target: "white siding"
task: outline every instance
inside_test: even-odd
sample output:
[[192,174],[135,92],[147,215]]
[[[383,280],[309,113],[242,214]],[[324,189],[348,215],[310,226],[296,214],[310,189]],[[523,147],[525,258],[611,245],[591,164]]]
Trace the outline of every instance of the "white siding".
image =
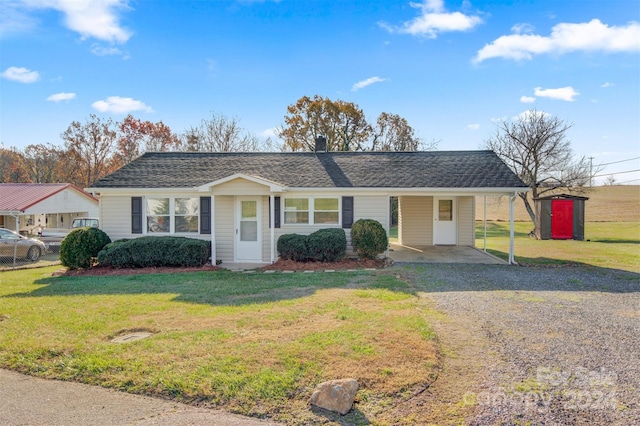
[[458,213],[457,215],[458,245],[469,246],[475,246],[475,230],[474,226],[475,222],[475,198],[471,196],[459,196],[457,203]]
[[235,198],[232,196],[215,196],[215,226],[216,248],[216,254],[217,260],[222,260],[222,262],[233,262],[235,257],[234,249],[235,227],[234,213],[235,209]]
[[113,240],[125,238],[134,238],[141,235],[131,233],[131,196],[105,196],[103,195],[100,200],[100,220],[101,218],[100,228]]
[[433,245],[433,197],[428,196],[424,197],[418,196],[400,196],[398,200],[398,235],[399,243],[405,245]]
[[39,202],[25,211],[25,214],[41,214],[64,213],[70,213],[75,215],[72,217],[83,216],[97,217],[98,213],[98,202],[72,189],[66,189],[58,193]]
[[255,195],[268,194],[270,189],[264,185],[253,182],[241,178],[237,178],[228,182],[215,186],[212,192],[216,195]]

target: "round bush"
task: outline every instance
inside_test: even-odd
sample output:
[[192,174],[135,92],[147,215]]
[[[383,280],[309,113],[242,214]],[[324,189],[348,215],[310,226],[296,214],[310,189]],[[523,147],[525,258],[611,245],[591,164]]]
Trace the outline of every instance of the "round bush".
[[309,257],[307,245],[307,238],[305,235],[293,234],[284,234],[279,237],[277,243],[277,250],[281,259],[286,260],[303,261],[307,261]]
[[371,219],[360,219],[353,224],[351,229],[352,243],[355,250],[360,257],[366,259],[375,259],[380,254],[386,252],[388,245],[388,238],[386,232],[383,227],[378,221]]
[[340,260],[346,256],[346,250],[347,242],[344,230],[339,228],[331,228],[327,229],[321,229],[311,234],[307,238],[307,247],[310,259],[323,262],[335,262]]
[[62,265],[72,269],[88,268],[92,266],[99,252],[111,241],[108,235],[100,229],[87,227],[88,228],[80,228],[72,230],[63,240],[60,247],[60,258]]

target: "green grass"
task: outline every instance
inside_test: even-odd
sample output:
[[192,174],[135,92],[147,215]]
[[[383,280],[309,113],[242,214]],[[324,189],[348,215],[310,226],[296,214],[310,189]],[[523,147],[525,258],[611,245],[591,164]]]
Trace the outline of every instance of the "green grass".
[[[358,404],[358,409],[340,420],[355,423],[380,416],[380,401],[399,401],[406,392],[429,383],[438,367],[437,344],[428,321],[433,312],[425,300],[413,294],[406,283],[394,277],[369,272],[298,274],[243,274],[224,271],[124,276],[82,277],[51,277],[54,268],[0,272],[0,367],[42,377],[82,382],[142,394],[217,407],[249,415],[272,418],[292,424],[315,423],[327,419],[309,410],[308,400],[317,383],[335,378],[356,377],[366,398]],[[151,338],[122,344],[110,343],[111,339],[127,332],[144,330],[153,333]]]
[[[517,262],[525,264],[586,264],[606,268],[612,268],[636,272],[640,272],[640,222],[586,222],[585,227],[585,241],[563,240],[547,240],[541,241],[530,238],[528,234],[532,227],[531,222],[516,222],[514,228],[515,234],[514,251]],[[487,222],[487,251],[504,259],[508,259],[509,245],[509,222]],[[476,247],[483,249],[483,223],[477,222],[476,227]]]

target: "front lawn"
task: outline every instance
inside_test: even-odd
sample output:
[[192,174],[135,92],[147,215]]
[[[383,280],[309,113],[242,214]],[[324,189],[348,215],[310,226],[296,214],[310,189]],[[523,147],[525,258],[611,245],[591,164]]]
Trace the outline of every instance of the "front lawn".
[[[195,404],[216,407],[248,415],[270,418],[291,424],[305,424],[326,421],[325,414],[309,409],[308,400],[316,384],[326,380],[351,377],[358,379],[361,388],[355,410],[339,420],[350,424],[403,421],[384,417],[387,408],[428,386],[434,379],[438,370],[437,344],[428,320],[437,316],[424,298],[417,297],[407,283],[392,276],[370,272],[244,274],[227,271],[95,277],[51,277],[56,267],[0,272],[0,367],[42,377],[76,381]],[[110,343],[113,338],[132,331],[147,331],[154,334],[149,338],[127,343]]]
[[[529,222],[516,222],[514,249],[516,261],[525,264],[565,264],[569,263],[586,264],[601,267],[618,269],[636,272],[640,272],[640,222],[586,222],[585,227],[585,241],[563,240],[536,240],[528,237],[533,225]],[[487,222],[487,251],[504,259],[508,259],[509,245],[509,222]],[[482,250],[484,241],[484,230],[483,223],[479,221],[476,224],[476,247]]]

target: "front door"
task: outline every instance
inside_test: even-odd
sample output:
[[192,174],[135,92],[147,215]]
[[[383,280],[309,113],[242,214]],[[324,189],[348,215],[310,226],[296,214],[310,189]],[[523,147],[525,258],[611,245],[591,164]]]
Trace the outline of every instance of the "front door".
[[573,200],[552,200],[551,205],[552,214],[551,221],[551,239],[569,239],[573,238]]
[[236,261],[243,261],[262,262],[261,216],[261,206],[259,197],[244,197],[237,199],[236,210],[236,244],[235,257]]
[[433,245],[455,245],[457,242],[456,198],[454,197],[434,197],[433,226]]

